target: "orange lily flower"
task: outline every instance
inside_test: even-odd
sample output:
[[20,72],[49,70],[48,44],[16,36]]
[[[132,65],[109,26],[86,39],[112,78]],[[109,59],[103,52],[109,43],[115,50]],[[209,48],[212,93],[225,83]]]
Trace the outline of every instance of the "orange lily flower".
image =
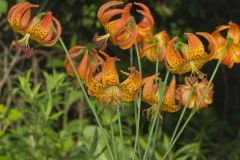
[[226,42],[226,38],[223,37],[220,32],[224,30],[228,29],[227,38],[230,38],[231,40],[226,47],[221,63],[225,65],[229,68],[232,68],[235,62],[236,63],[240,63],[240,42],[239,44],[240,36],[240,30],[238,25],[234,23],[230,22],[229,21],[229,25],[224,25],[217,27],[217,28],[212,34],[213,37],[215,38],[218,45],[218,49],[217,53],[214,57],[214,59],[220,59],[221,57],[221,53]]
[[142,3],[134,2],[134,4],[142,8],[141,10],[136,10],[136,11],[144,16],[142,20],[138,23],[136,27],[137,27],[137,31],[138,33],[137,38],[137,42],[139,42],[143,41],[146,36],[151,35],[152,35],[154,24],[154,20],[148,7]]
[[[152,107],[146,110],[148,118],[150,115],[155,116],[157,112],[158,104],[158,93],[159,86],[156,82],[156,79],[158,79],[158,75],[153,75],[143,79],[143,83],[142,100],[148,104],[152,106]],[[175,76],[173,76],[168,87],[167,88],[164,94],[164,98],[162,103],[160,107],[160,111],[163,112],[176,112],[180,110],[180,106],[175,104],[175,94],[176,84],[176,80]]]
[[[28,2],[22,2],[11,7],[8,13],[8,17],[7,17],[10,25],[13,29],[16,32],[24,36],[23,38],[17,41],[14,41],[10,44],[13,46],[18,50],[23,50],[23,51],[28,59],[32,54],[32,50],[29,45],[29,39],[31,39],[37,42],[42,45],[47,46],[51,46],[55,44],[58,40],[60,36],[61,32],[61,26],[58,20],[52,16],[52,13],[50,12],[40,14],[32,19],[31,18],[31,11],[30,9],[34,7],[38,7],[38,5],[32,4]],[[52,27],[54,24],[56,28],[56,34],[54,34],[54,31]]]
[[[133,4],[129,3],[122,9],[109,9],[110,7],[121,4],[124,2],[116,1],[111,1],[106,3],[98,10],[98,14],[97,15],[99,20],[102,24],[104,27],[107,34],[99,37],[97,36],[94,37],[94,41],[96,41],[98,45],[99,44],[101,48],[105,48],[107,39],[109,38],[113,44],[118,46],[122,49],[127,49],[131,47],[134,43],[136,39],[137,35],[137,30],[136,26],[132,23],[131,24],[130,10],[132,5]],[[114,16],[119,15],[120,13],[121,17],[115,20],[111,20]]]
[[105,103],[103,104],[108,104],[110,101],[114,106],[118,103],[122,104],[121,103],[122,99],[123,101],[127,101],[129,102],[134,100],[141,86],[142,79],[140,73],[133,68],[128,69],[132,71],[131,75],[130,73],[122,72],[129,77],[126,80],[121,83],[120,83],[118,74],[115,66],[115,62],[118,60],[116,57],[112,57],[108,56],[105,52],[101,52],[99,53],[103,54],[106,60],[104,64],[103,65],[101,72],[100,70],[101,76],[96,76],[99,75],[92,71],[92,67],[89,67],[88,72],[87,70],[86,80],[85,80],[87,88],[90,95],[96,97],[99,101]]
[[176,37],[171,40],[168,44],[166,50],[166,57],[165,62],[167,69],[171,72],[182,75],[183,74],[191,71],[193,75],[194,74],[196,73],[200,79],[203,79],[205,75],[198,69],[201,69],[204,64],[213,59],[213,57],[215,54],[217,50],[217,46],[216,42],[213,37],[209,34],[205,32],[200,32],[196,34],[203,36],[209,42],[209,46],[210,54],[208,54],[205,52],[203,44],[197,36],[191,33],[185,33],[186,36],[188,40],[188,44],[180,43],[179,42],[181,48],[182,57],[178,49],[179,48],[174,46],[174,43],[177,38]]
[[[158,60],[161,61],[165,59],[165,54],[166,46],[170,39],[170,37],[166,31],[161,31],[163,32],[160,32],[154,36],[145,36],[145,37],[142,42],[142,43],[139,44],[139,53],[141,57],[147,56],[145,57],[152,62],[156,61],[157,59],[157,51],[158,53]],[[158,43],[160,44],[157,44]]]
[[[176,100],[177,98],[182,106],[183,104],[183,106],[187,104],[188,96],[189,98],[192,87],[195,87],[195,89],[192,94],[190,101],[187,107],[191,109],[197,104],[198,104],[202,97],[208,84],[208,83],[207,79],[205,79],[200,82],[198,82],[196,78],[192,77],[185,77],[185,84],[183,85],[179,85],[176,91]],[[200,104],[198,108],[198,110],[204,108],[209,107],[207,106],[213,102],[213,84],[211,84],[206,94]]]

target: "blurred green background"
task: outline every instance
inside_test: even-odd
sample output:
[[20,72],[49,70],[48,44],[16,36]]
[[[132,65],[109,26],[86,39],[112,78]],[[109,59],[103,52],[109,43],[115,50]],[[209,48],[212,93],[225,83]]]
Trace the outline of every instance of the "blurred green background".
[[[103,140],[99,138],[94,118],[86,106],[80,89],[75,89],[77,84],[74,79],[67,76],[63,67],[63,62],[65,55],[59,43],[50,48],[44,48],[35,43],[31,43],[31,47],[35,48],[34,54],[31,59],[24,59],[22,54],[16,53],[9,49],[9,44],[19,36],[14,34],[7,23],[6,16],[9,7],[20,1],[10,0],[0,0],[0,160],[14,159],[18,160],[49,159],[108,159],[107,153],[102,155],[105,151]],[[175,159],[182,160],[187,159],[240,160],[240,152],[240,66],[236,63],[232,69],[221,66],[214,81],[214,102],[206,109],[200,111],[192,120],[171,153],[169,159]],[[155,34],[164,29],[172,36],[183,37],[183,32],[192,32],[203,31],[211,33],[219,25],[226,24],[230,21],[240,24],[240,0],[234,0],[164,0],[142,0],[150,9],[155,20]],[[94,47],[92,40],[94,33],[104,34],[104,30],[97,19],[96,14],[99,7],[107,1],[99,0],[32,0],[31,3],[36,3],[40,5],[38,12],[50,10],[61,23],[63,29],[62,38],[69,47],[79,44]],[[153,159],[159,159],[166,149],[176,123],[179,117],[179,113],[173,114],[163,114],[163,135],[159,136]],[[133,109],[127,106],[123,113],[124,133],[126,140],[126,144],[131,144],[134,139],[134,124]],[[110,45],[106,52],[122,59],[118,66],[120,70],[127,70],[129,63],[129,51],[122,51],[117,47]],[[144,150],[148,131],[149,121],[142,115],[141,132],[141,146]],[[143,59],[143,75],[147,76],[154,73],[156,65]],[[95,102],[99,106],[97,110],[106,129],[109,124],[108,113],[101,105]],[[203,72],[210,75],[216,62],[212,61],[203,67]],[[165,70],[161,69],[161,75],[164,76]],[[182,77],[178,78],[179,82],[183,81]],[[147,104],[143,104],[143,108],[147,108]],[[135,2],[126,0],[123,2]],[[137,64],[136,58],[133,63]],[[100,145],[95,145],[97,141]],[[136,14],[133,10],[132,14]]]

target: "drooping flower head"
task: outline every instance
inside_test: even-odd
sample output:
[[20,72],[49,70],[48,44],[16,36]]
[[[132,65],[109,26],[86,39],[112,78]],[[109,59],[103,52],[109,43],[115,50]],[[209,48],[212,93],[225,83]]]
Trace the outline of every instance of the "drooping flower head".
[[[134,43],[136,39],[137,35],[137,30],[136,26],[132,23],[133,21],[131,20],[130,11],[132,5],[133,4],[129,3],[122,9],[109,8],[118,5],[123,4],[123,2],[119,1],[110,1],[101,6],[97,14],[99,20],[104,27],[104,28],[107,33],[106,35],[98,37],[99,36],[95,36],[94,41],[101,45],[102,48],[105,48],[107,39],[109,38],[114,45],[118,46],[122,49],[127,49],[131,47]],[[120,15],[120,17],[116,19],[112,20],[115,15]]]
[[[61,32],[61,26],[59,22],[56,18],[53,17],[51,12],[41,13],[33,18],[31,18],[31,8],[35,8],[39,5],[31,4],[28,2],[22,2],[20,3],[15,5],[10,8],[7,18],[12,29],[16,32],[24,36],[23,38],[17,41],[14,41],[10,44],[18,50],[22,50],[25,54],[25,55],[28,59],[32,54],[32,50],[29,45],[29,39],[31,39],[35,41],[44,46],[51,46],[55,44],[58,40],[60,36]],[[54,33],[53,25],[55,28],[56,26],[56,33]]]
[[[133,68],[128,69],[132,71],[131,75],[130,73],[122,72],[129,77],[126,80],[121,83],[120,83],[118,74],[115,66],[115,62],[119,60],[115,57],[111,57],[109,56],[104,52],[100,52],[105,58],[105,60],[99,73],[94,72],[92,71],[92,67],[89,67],[87,73],[85,82],[88,89],[88,93],[92,96],[96,97],[99,101],[105,104],[111,103],[115,105],[120,102],[120,105],[122,101],[127,101],[129,102],[134,100],[141,86],[142,79],[140,73]],[[100,77],[99,75],[100,72]]]
[[[208,84],[208,80],[206,79],[203,80],[199,82],[198,81],[196,78],[192,77],[185,77],[185,83],[184,85],[180,85],[177,87],[176,94],[176,99],[178,99],[181,105],[185,106],[188,103],[188,105],[187,107],[191,109],[195,107],[199,104],[199,106],[197,109],[197,110],[208,107],[208,105],[212,103],[213,101],[213,85],[212,83],[207,91],[205,91],[206,89]],[[191,98],[189,97],[190,96],[190,93],[193,87],[195,87],[195,91],[194,89]],[[189,104],[188,101],[189,98],[190,98]],[[200,102],[201,98],[202,100],[200,104]],[[203,92],[207,92],[205,93]],[[203,95],[205,94],[205,96]]]
[[[215,54],[217,50],[217,45],[215,39],[209,34],[205,32],[200,32],[196,34],[203,36],[208,41],[209,45],[208,47],[210,51],[210,54],[207,54],[201,41],[197,36],[191,33],[185,33],[186,36],[188,40],[188,44],[182,43],[178,43],[177,47],[176,45],[175,47],[175,40],[177,39],[176,37],[171,40],[168,44],[166,50],[166,62],[165,62],[167,69],[171,72],[182,75],[183,74],[188,72],[192,72],[192,74],[197,74],[200,79],[204,79],[204,74],[198,69],[201,69],[204,64],[205,64],[212,59]],[[179,45],[180,47],[181,55],[178,49]]]
[[165,58],[165,56],[166,46],[170,39],[170,37],[166,31],[162,31],[157,34],[153,36],[154,35],[145,36],[145,37],[142,42],[140,42],[138,46],[139,46],[139,53],[141,57],[145,57],[152,62],[154,62],[158,59],[160,61],[164,60]]
[[[230,22],[229,21],[229,25],[222,25],[216,28],[216,29],[212,34],[213,37],[215,38],[218,45],[218,49],[216,54],[214,57],[214,59],[220,59],[221,57],[221,53],[224,51],[222,59],[221,63],[225,65],[229,68],[232,68],[235,62],[236,63],[240,63],[240,42],[239,44],[240,36],[240,30],[238,25],[234,23]],[[228,29],[227,35],[225,39],[225,37],[223,37],[221,33],[223,30],[227,30]],[[223,50],[224,46],[226,42],[226,38],[230,38],[230,42],[227,45],[225,49],[226,50]]]
[[156,82],[156,79],[158,79],[158,75],[153,75],[143,79],[143,81],[142,100],[151,106],[150,108],[146,110],[147,116],[155,116],[157,112],[158,106],[159,105],[160,105],[160,111],[163,112],[176,112],[180,110],[180,106],[175,104],[175,95],[176,83],[176,79],[174,75],[164,93],[164,98],[162,103],[163,104],[158,104],[159,94],[158,89],[159,91],[159,86]]

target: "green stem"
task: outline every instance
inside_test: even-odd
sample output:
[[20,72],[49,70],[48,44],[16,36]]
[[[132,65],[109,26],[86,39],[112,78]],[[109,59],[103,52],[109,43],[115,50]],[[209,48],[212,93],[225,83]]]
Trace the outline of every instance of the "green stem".
[[114,137],[113,123],[112,120],[113,122],[112,116],[110,112],[109,110],[110,124],[111,131],[112,141],[114,156],[115,160],[117,160],[116,148],[115,137],[114,139],[115,135]]
[[206,93],[207,93],[210,86],[216,74],[221,62],[225,51],[230,41],[230,40],[231,39],[227,38],[224,45],[223,49],[222,49],[220,57],[218,61],[212,74],[207,86],[204,91],[203,94],[203,95],[200,100],[194,108],[183,125],[176,137],[173,141],[172,143],[165,154],[164,155],[162,160],[166,159],[166,158],[168,154],[171,150],[174,145],[180,136],[187,125],[191,119],[195,114],[197,111],[199,106],[206,95]]
[[160,115],[158,115],[157,118],[157,122],[156,127],[154,132],[154,136],[152,140],[152,144],[153,144],[151,149],[150,150],[150,158],[151,160],[154,153],[155,148],[156,140],[158,133],[160,122]]
[[164,82],[162,86],[163,87],[159,87],[159,91],[157,92],[161,93],[159,95],[158,106],[156,115],[155,115],[153,123],[151,127],[149,136],[146,149],[144,155],[143,160],[145,160],[147,158],[148,152],[150,145],[151,140],[153,132],[156,122],[158,113],[159,113],[160,107],[163,101],[164,97],[164,93],[166,86],[169,75],[169,71],[167,71]]
[[122,131],[121,120],[120,110],[120,106],[118,104],[117,109],[118,122],[120,135],[121,147],[122,155],[122,159],[125,160],[125,159],[124,144]]
[[184,107],[184,108],[181,113],[180,118],[178,120],[177,124],[175,128],[172,136],[170,140],[170,145],[173,141],[173,139],[174,139],[178,129],[180,125],[184,115],[186,111],[187,107],[189,104],[191,100],[193,93],[195,89],[195,87],[192,87],[190,91],[190,93],[188,97],[187,102]]
[[130,67],[134,66],[133,65],[133,48],[131,46],[130,51]]
[[[139,135],[140,122],[141,110],[141,92],[142,92],[140,88],[139,95],[139,96],[137,100],[137,110],[138,108],[137,117],[136,132],[135,142],[134,147],[133,160],[135,159],[136,150],[138,145]],[[135,48],[137,56],[138,65],[139,71],[142,77],[142,73],[141,62],[139,52],[137,42],[135,42]]]
[[[59,41],[61,44],[65,52],[67,57],[74,72],[76,76],[82,90],[85,98],[89,107],[90,107],[99,126],[103,136],[108,149],[112,160],[113,158],[114,160],[113,154],[108,141],[104,132],[104,130],[101,123],[99,118],[93,105],[90,100],[84,87],[83,83],[78,75],[77,71],[73,62],[66,47],[66,46],[61,37],[60,36]],[[55,27],[54,30],[56,33]]]
[[[156,65],[155,72],[156,76],[158,74],[159,66],[159,53],[160,55],[159,51],[160,45],[160,41],[156,38],[155,37],[156,47]],[[160,116],[159,118],[160,115],[158,114],[156,127],[154,132],[154,136],[152,140],[153,145],[152,146],[152,150],[151,148],[152,153],[149,154],[152,155],[153,151],[154,153],[155,143],[156,139],[159,128],[159,124],[160,118],[159,120]]]
[[159,53],[160,43],[158,39],[155,39],[157,45],[156,48],[156,67],[155,71],[156,75],[158,74],[159,62]]

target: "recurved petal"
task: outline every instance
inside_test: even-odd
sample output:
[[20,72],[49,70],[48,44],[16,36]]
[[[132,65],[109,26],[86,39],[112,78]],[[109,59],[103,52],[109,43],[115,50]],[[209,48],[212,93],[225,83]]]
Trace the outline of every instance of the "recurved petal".
[[43,45],[47,46],[51,46],[55,44],[59,39],[61,35],[62,31],[62,29],[59,21],[54,17],[53,16],[53,21],[55,25],[54,25],[56,28],[56,33],[53,37],[53,30],[52,26],[49,32],[49,35],[46,37],[45,38],[42,43],[43,43]]
[[128,78],[120,84],[120,88],[122,91],[122,99],[126,101],[130,101],[134,100],[140,88],[142,83],[142,79],[140,73],[134,69],[132,74],[130,74]]
[[115,62],[115,61],[119,59],[117,59],[114,57],[108,57],[103,67],[102,72],[102,81],[103,85],[114,85],[119,84],[119,76],[116,69]]
[[154,75],[144,78],[142,84],[143,84],[142,97],[143,101],[151,105],[156,105],[158,102],[158,96],[157,92],[159,87],[158,84],[155,84],[155,81],[158,77],[158,75]]
[[89,67],[88,64],[88,50],[87,50],[84,55],[80,63],[77,68],[77,69],[78,74],[82,80],[85,80],[86,76],[87,68]]
[[160,32],[153,37],[157,39],[158,39],[158,40],[160,44],[160,46],[164,46],[167,45],[167,44],[170,40],[171,37],[169,35],[166,31],[162,31]]
[[202,43],[199,38],[195,35],[191,33],[185,33],[186,36],[188,40],[189,49],[188,56],[190,61],[194,60],[199,59],[205,58],[207,55],[204,50],[204,47]]
[[239,37],[240,33],[239,27],[236,23],[230,22],[229,21],[229,25],[230,27],[228,31],[228,37],[232,39],[234,44],[237,45],[239,43],[240,35]]
[[156,94],[158,89],[158,84],[155,84],[155,82],[158,78],[158,74],[159,75],[158,73],[157,75],[155,74],[151,76],[149,76],[143,79],[142,83],[143,87],[143,94]]
[[[233,67],[234,63],[234,54],[232,53],[232,49],[227,49],[224,54],[222,58],[222,59],[221,63],[225,65],[230,69]],[[219,59],[221,55],[221,53],[219,53],[219,57],[216,57]]]
[[30,35],[31,39],[32,39],[43,45],[47,45],[45,41],[43,40],[47,37],[48,38],[49,33],[52,33],[52,31],[53,17],[51,12],[47,12],[43,18],[42,17],[41,15],[36,16],[32,21],[30,25],[27,30],[27,31]]
[[128,32],[124,32],[128,34],[128,38],[127,38],[124,40],[119,42],[119,47],[122,49],[130,49],[128,48],[132,47],[136,40],[137,36],[137,33],[136,26],[133,31],[132,30],[130,34],[129,32],[127,33]]
[[122,13],[127,12],[123,9],[114,9],[107,11],[104,13],[103,14],[100,21],[101,21],[102,24],[107,24],[111,18],[119,14],[124,14]]
[[86,75],[86,80],[85,80],[87,88],[88,88],[88,91],[92,97],[93,96],[99,95],[99,93],[103,90],[104,90],[105,87],[99,82],[94,78],[93,79],[92,72],[91,68],[92,67],[88,68]]
[[99,20],[103,19],[102,18],[102,16],[107,9],[113,6],[118,5],[124,3],[120,1],[110,1],[106,3],[101,6],[98,11],[97,15]]
[[[77,65],[74,59],[75,58],[82,53],[82,52],[85,47],[81,46],[75,46],[71,48],[70,47],[69,51],[68,51],[71,58],[76,68]],[[69,75],[74,77],[75,76],[72,68],[69,61],[68,57],[66,55],[64,62],[64,66],[68,74]]]
[[178,38],[176,37],[174,38],[168,42],[168,44],[166,50],[166,61],[168,65],[169,63],[169,67],[174,69],[177,70],[182,68],[180,68],[183,64],[184,66],[185,61],[181,56],[178,50],[177,52],[174,48],[174,41]]
[[214,39],[212,35],[206,32],[197,32],[196,34],[200,35],[207,39],[208,43],[209,43],[208,48],[210,52],[211,52],[209,56],[211,57],[215,55],[217,51],[218,48],[216,40]]
[[224,45],[225,41],[225,39],[221,34],[220,32],[229,28],[229,26],[225,25],[220,25],[222,26],[218,26],[214,32],[213,31],[212,35],[216,41],[218,45],[218,46],[223,45]]
[[107,33],[109,33],[114,39],[114,36],[118,33],[121,28],[122,30],[124,26],[125,26],[129,23],[130,19],[130,17],[125,17],[123,18],[117,19],[110,22],[105,25],[104,27]]
[[173,76],[168,87],[167,88],[164,96],[164,100],[163,102],[165,105],[170,107],[175,105],[175,96],[176,84],[176,80],[175,76]]

